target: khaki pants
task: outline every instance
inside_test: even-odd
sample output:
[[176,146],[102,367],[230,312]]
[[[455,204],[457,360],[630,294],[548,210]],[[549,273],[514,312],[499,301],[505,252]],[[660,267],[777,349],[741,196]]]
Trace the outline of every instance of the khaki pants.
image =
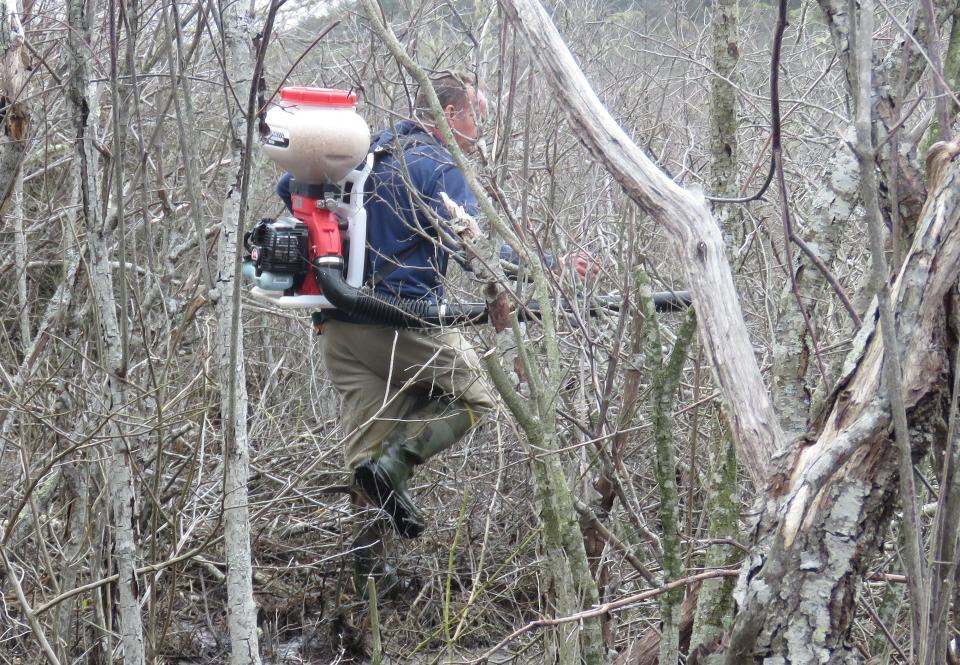
[[456,400],[478,415],[493,408],[496,403],[494,395],[483,375],[477,354],[461,332],[455,329],[435,330],[396,329],[388,326],[357,324],[328,320],[324,327],[324,361],[331,380],[343,399],[342,420],[346,431],[345,460],[350,469],[379,454],[382,443],[411,413],[425,406],[432,399]]

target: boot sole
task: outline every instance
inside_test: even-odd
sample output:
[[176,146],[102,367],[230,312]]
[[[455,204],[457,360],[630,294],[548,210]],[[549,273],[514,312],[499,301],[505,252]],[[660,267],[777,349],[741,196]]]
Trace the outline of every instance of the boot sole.
[[396,493],[387,475],[374,463],[367,462],[358,467],[354,473],[355,483],[370,502],[384,511],[389,517],[394,528],[402,538],[413,539],[421,535],[425,528],[416,515]]

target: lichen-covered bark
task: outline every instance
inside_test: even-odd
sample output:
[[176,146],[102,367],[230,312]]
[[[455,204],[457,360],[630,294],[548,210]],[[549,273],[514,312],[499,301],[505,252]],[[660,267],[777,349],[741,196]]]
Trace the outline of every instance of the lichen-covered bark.
[[[259,665],[260,659],[253,590],[248,501],[249,447],[247,432],[247,400],[242,323],[234,311],[240,295],[236,277],[238,230],[242,228],[241,192],[244,152],[253,147],[246,145],[247,121],[245,110],[230,103],[231,159],[230,181],[223,208],[216,277],[217,363],[221,394],[221,410],[224,426],[224,545],[227,567],[227,607],[231,649],[231,665]],[[253,81],[252,16],[241,2],[224,5],[220,20],[224,49],[226,84],[235,91],[242,105]]]
[[614,120],[595,94],[543,8],[531,0],[510,0],[503,5],[510,19],[529,44],[558,103],[565,112],[575,132],[595,158],[603,164],[634,202],[662,226],[684,271],[684,277],[693,295],[700,334],[718,388],[722,394],[744,467],[759,486],[764,483],[772,454],[783,447],[784,436],[762,379],[737,296],[721,233],[702,197],[682,188],[660,171]]
[[[738,0],[720,0],[714,3],[710,22],[712,37],[712,66],[716,73],[711,79],[710,114],[710,133],[711,153],[710,174],[711,190],[715,196],[723,198],[736,198],[739,194],[739,156],[737,100],[737,89],[733,82],[739,60],[739,9]],[[716,206],[714,212],[721,227],[732,240],[732,247],[737,248],[744,238],[737,228],[742,217],[740,205],[721,205]]]
[[142,621],[140,613],[140,586],[136,573],[137,554],[135,538],[136,498],[134,485],[133,458],[126,433],[119,424],[127,407],[125,359],[123,355],[124,341],[117,315],[110,252],[111,237],[101,211],[98,165],[94,148],[96,119],[95,96],[90,94],[91,68],[89,60],[92,29],[89,21],[95,13],[81,0],[71,0],[68,4],[70,72],[66,87],[67,107],[73,121],[80,194],[85,224],[88,278],[96,307],[106,380],[104,392],[104,412],[114,414],[105,429],[109,437],[108,481],[113,530],[113,557],[118,573],[119,626],[125,664],[140,665],[145,661]]
[[[819,508],[815,527],[805,530],[787,546],[777,542],[763,568],[764,576],[750,581],[750,597],[768,604],[767,617],[750,650],[736,651],[738,659],[726,662],[754,662],[763,659],[768,663],[846,662],[848,654],[847,636],[854,615],[857,580],[865,571],[866,562],[879,545],[882,532],[880,525],[888,518],[894,492],[895,452],[886,439],[877,443],[881,449],[875,460],[883,472],[874,476],[878,482],[852,474],[853,466],[843,468],[843,473],[849,475],[830,483],[818,497]],[[865,452],[850,459],[853,465],[864,462],[869,453]]]
[[[788,279],[780,293],[773,337],[772,395],[775,408],[788,439],[794,439],[804,434],[809,425],[811,399],[820,377],[813,359],[814,349],[792,286]],[[860,169],[853,152],[845,145],[833,154],[822,177],[823,187],[816,193],[804,233],[804,239],[808,246],[826,266],[833,264],[843,229],[849,226],[859,197]],[[805,255],[795,252],[793,267],[801,302],[807,304],[820,300],[826,287],[824,280]]]
[[[898,214],[907,238],[914,227],[927,194],[914,147],[896,140],[888,141],[891,129],[900,122],[900,96],[917,83],[927,65],[908,36],[898,35],[896,42],[888,52],[874,63],[873,115],[877,120],[877,143],[883,147],[878,156],[878,165],[885,176],[881,185],[882,205],[887,219],[891,219],[894,196],[899,203]],[[775,408],[788,439],[802,436],[809,426],[812,397],[822,379],[813,361],[814,349],[792,286],[788,283],[781,291],[774,328],[773,397]],[[815,195],[811,213],[805,220],[803,239],[825,266],[832,266],[860,199],[860,168],[851,148],[854,140],[852,124],[827,164],[821,181],[824,185]],[[829,288],[805,254],[796,253],[791,269],[795,273],[800,302],[805,306],[822,301]],[[849,24],[846,0],[820,0],[835,47],[845,68],[849,62]],[[913,36],[921,45],[927,42],[926,29],[919,24]],[[941,4],[940,21],[948,15],[947,5],[956,7],[955,0]],[[894,149],[898,158],[894,165]]]
[[[638,280],[646,328],[647,356],[653,368],[651,379],[651,414],[655,447],[654,469],[660,496],[660,518],[662,533],[664,584],[675,581],[683,576],[683,567],[680,538],[679,502],[676,475],[676,459],[674,451],[673,422],[673,407],[683,365],[695,328],[696,320],[692,310],[688,311],[687,316],[677,333],[675,345],[667,363],[663,360],[659,324],[651,297],[649,278],[641,272]],[[663,594],[660,599],[661,619],[660,662],[670,663],[679,661],[680,622],[680,606],[683,599],[683,589],[678,589]]]
[[[738,613],[726,653],[726,663],[846,662],[852,655],[849,638],[860,579],[882,538],[892,507],[897,475],[897,454],[891,442],[890,406],[879,389],[883,351],[875,305],[857,338],[814,442],[787,451],[760,506],[753,550],[738,584]],[[900,343],[905,403],[911,426],[914,458],[925,453],[934,438],[942,435],[941,396],[946,377],[945,300],[960,272],[960,148],[956,144],[938,149],[942,177],[930,178],[938,184],[923,211],[921,224],[904,267],[892,289]]]
[[[715,543],[707,547],[704,564],[704,568],[708,569],[733,566],[740,560],[740,551],[723,541],[739,541],[740,498],[738,488],[736,451],[727,426],[722,425],[716,439],[710,443],[708,452],[707,499],[705,508],[708,518],[708,535]],[[708,653],[732,620],[734,579],[727,577],[713,580],[705,580],[700,588],[689,651],[692,656],[701,647]]]
[[[533,451],[540,453],[533,457],[532,466],[543,528],[543,541],[556,615],[568,615],[598,603],[599,595],[589,567],[584,541],[578,522],[574,518],[573,498],[560,460],[554,413],[538,411],[536,417],[514,390],[496,354],[487,354],[484,359],[492,381],[523,430]],[[562,665],[582,663],[599,665],[604,662],[603,641],[599,620],[589,620],[577,630],[570,625],[560,625],[548,651],[556,649],[556,661]]]
[[[914,22],[912,35],[898,34],[889,50],[874,62],[873,110],[877,146],[881,146],[876,159],[881,171],[881,207],[888,220],[895,202],[905,225],[905,239],[911,236],[927,196],[926,187],[915,146],[905,145],[896,140],[890,140],[893,128],[900,125],[902,97],[916,84],[927,68],[927,60],[917,46],[925,49],[931,37],[928,33],[926,21],[919,20]],[[817,0],[825,15],[834,45],[844,70],[849,72],[850,55],[850,26],[847,0]],[[942,26],[960,7],[958,0],[935,2],[935,24]],[[898,147],[895,155],[891,147]],[[892,186],[894,173],[896,185]]]
[[[739,61],[739,0],[719,0],[714,3],[711,24],[713,43],[712,63],[717,75],[711,80],[711,164],[710,173],[712,189],[719,197],[734,198],[740,195],[738,171],[739,151],[737,112],[737,89],[732,81]],[[718,544],[723,540],[738,540],[739,499],[736,450],[729,428],[724,426],[707,444],[707,471],[704,482],[708,535],[719,543],[707,546],[704,564],[706,569],[734,565],[739,555],[731,545]],[[731,620],[733,607],[732,593],[734,581],[731,577],[704,581],[698,592],[688,652],[691,658],[718,639]],[[715,209],[718,220],[733,242],[731,252],[743,242],[738,233],[743,214],[741,206],[718,204]],[[785,436],[791,436],[790,427],[784,427]],[[774,402],[775,409],[780,413],[780,407]]]
[[[956,90],[960,81],[960,5],[954,11],[952,19],[951,29],[947,51],[944,60],[944,77],[950,90]],[[951,101],[951,113],[956,113],[957,109],[955,103]]]
[[[79,464],[65,465],[63,472],[66,503],[70,508],[66,525],[67,538],[62,552],[61,589],[71,589],[75,587],[80,570],[77,564],[83,553],[86,523],[90,518],[88,502],[88,470],[85,463],[81,458]],[[62,662],[69,662],[69,646],[75,643],[75,625],[73,617],[77,603],[77,599],[70,599],[57,608],[56,613],[54,634],[57,639],[55,647]]]

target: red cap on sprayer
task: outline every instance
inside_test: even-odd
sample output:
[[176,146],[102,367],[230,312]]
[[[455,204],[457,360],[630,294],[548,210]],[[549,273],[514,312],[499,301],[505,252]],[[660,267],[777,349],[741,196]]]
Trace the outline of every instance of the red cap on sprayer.
[[280,96],[283,101],[316,106],[349,108],[357,105],[357,95],[354,91],[294,86],[281,88]]

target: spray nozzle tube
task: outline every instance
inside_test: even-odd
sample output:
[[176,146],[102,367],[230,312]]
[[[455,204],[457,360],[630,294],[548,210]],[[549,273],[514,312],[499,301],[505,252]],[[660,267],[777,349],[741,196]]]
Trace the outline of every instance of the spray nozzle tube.
[[[318,286],[332,305],[346,315],[402,328],[418,328],[486,323],[490,318],[485,303],[435,304],[426,301],[405,299],[376,293],[365,293],[347,284],[343,279],[338,265],[316,265],[315,273]],[[652,295],[656,309],[661,312],[675,312],[684,310],[691,305],[690,293],[686,292],[660,292]],[[588,311],[591,316],[597,315],[601,310],[618,311],[623,300],[617,296],[605,296],[596,299]],[[541,307],[536,303],[530,303],[516,313],[521,321],[539,320]]]

